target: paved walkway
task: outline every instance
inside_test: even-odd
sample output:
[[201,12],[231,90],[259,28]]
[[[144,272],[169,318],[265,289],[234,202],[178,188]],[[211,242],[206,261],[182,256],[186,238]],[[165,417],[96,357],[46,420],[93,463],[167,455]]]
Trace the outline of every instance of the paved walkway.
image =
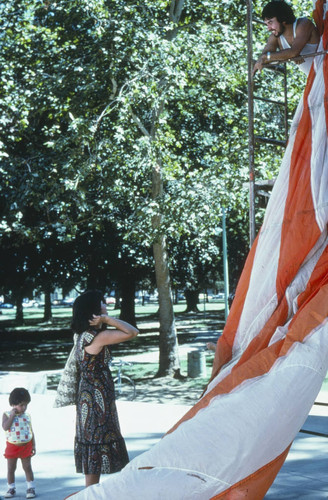
[[[46,500],[62,500],[68,495],[83,488],[84,483],[83,476],[75,473],[73,451],[75,408],[69,407],[58,409],[53,409],[54,392],[43,394],[31,393],[32,399],[29,407],[36,436],[37,454],[32,460],[38,498]],[[285,463],[265,498],[270,500],[283,499],[301,499],[314,500],[328,497],[328,439],[323,436],[299,433],[295,440]],[[117,402],[122,431],[127,443],[129,454],[131,459],[148,449],[188,410],[188,406],[129,402]],[[328,407],[315,405],[312,410],[303,428],[317,433],[328,434]],[[19,463],[16,475],[17,499],[25,499],[25,481],[23,472]],[[6,491],[6,461],[1,452],[0,459],[0,495]],[[2,390],[6,386],[8,393],[20,379],[9,373],[2,377]],[[0,404],[2,412],[8,408],[8,394],[0,394]],[[4,432],[2,432],[1,448],[4,449],[5,439]],[[321,400],[327,397],[327,392],[319,396]]]

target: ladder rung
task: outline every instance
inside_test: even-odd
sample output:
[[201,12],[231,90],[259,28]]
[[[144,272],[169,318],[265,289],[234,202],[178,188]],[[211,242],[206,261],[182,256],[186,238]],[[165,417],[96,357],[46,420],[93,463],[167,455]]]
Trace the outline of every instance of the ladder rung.
[[266,191],[261,190],[257,190],[256,194],[259,196],[270,197],[270,193]]
[[[275,178],[271,179],[267,179],[257,180],[255,181],[255,185],[257,188],[261,187],[265,187],[272,188],[275,183]],[[328,407],[328,404],[327,405]]]
[[257,18],[253,18],[253,22],[260,24],[265,25],[265,22],[262,20]]
[[286,73],[286,65],[284,65],[284,66],[273,63],[266,65],[263,66],[263,68],[274,71],[284,74]]
[[286,141],[274,139],[257,136],[254,136],[254,139],[258,142],[262,143],[271,144],[279,146],[286,146],[287,142]]
[[[275,182],[275,179],[269,179],[267,180],[256,180],[254,183],[255,190],[257,191],[262,187],[266,187],[271,190]],[[249,182],[245,183],[243,183],[243,188],[248,188],[249,186]]]
[[275,104],[285,106],[285,103],[282,101],[277,101],[267,98],[254,95],[254,99],[260,100],[266,102]]

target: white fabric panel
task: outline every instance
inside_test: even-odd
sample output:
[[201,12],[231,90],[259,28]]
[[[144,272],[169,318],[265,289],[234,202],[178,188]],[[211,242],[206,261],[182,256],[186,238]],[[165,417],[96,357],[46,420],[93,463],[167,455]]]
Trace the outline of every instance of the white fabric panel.
[[203,475],[186,470],[178,470],[167,468],[157,468],[157,469],[133,471],[124,469],[121,473],[111,475],[111,477],[98,485],[92,486],[72,497],[72,500],[209,500],[215,493],[217,489],[218,481]]
[[[328,219],[328,137],[326,127],[325,110],[323,105],[324,99],[324,85],[323,64],[319,64],[315,80],[308,99],[309,107],[312,119],[312,144],[311,173],[311,184],[313,196],[313,201],[316,212],[317,222],[321,230],[325,230]],[[316,57],[322,61],[323,56]]]
[[[194,418],[183,423],[172,433],[166,436],[148,451],[137,457],[119,474],[111,476],[99,485],[88,488],[87,493],[83,492],[73,496],[73,500],[117,500],[136,499],[151,500],[158,498],[165,500],[175,500],[190,499],[207,500],[213,495],[221,492],[271,461],[287,448],[303,424],[319,390],[328,368],[328,344],[326,340],[328,332],[328,324],[323,324],[314,334],[310,334],[304,343],[295,343],[286,357],[279,358],[269,373],[255,379],[248,380],[229,394],[217,396],[208,407],[199,411]],[[151,470],[138,470],[139,467],[156,467]]]

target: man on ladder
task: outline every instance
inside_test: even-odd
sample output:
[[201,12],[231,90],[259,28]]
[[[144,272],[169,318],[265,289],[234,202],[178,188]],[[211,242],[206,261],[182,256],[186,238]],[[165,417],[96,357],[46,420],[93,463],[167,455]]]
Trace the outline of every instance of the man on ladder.
[[294,61],[298,64],[300,69],[307,74],[309,73],[313,59],[313,57],[304,58],[305,55],[315,53],[320,39],[318,30],[314,24],[307,18],[296,18],[291,7],[284,0],[272,0],[264,8],[262,12],[262,18],[268,29],[271,33],[261,55],[255,64],[253,70],[253,76],[257,71],[261,71],[264,65],[274,61],[283,62],[296,57]]

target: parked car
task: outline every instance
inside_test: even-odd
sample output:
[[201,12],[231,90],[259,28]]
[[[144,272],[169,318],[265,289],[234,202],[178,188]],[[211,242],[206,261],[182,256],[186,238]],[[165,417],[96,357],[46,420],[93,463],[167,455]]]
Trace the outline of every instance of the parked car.
[[26,308],[38,307],[39,305],[37,301],[33,300],[24,300],[23,303],[23,307]]
[[0,308],[6,309],[10,309],[14,308],[14,305],[10,303],[1,303],[0,306]]
[[72,307],[75,300],[75,298],[66,298],[61,301],[61,305],[65,307]]
[[54,299],[52,302],[52,306],[60,306],[62,304],[62,300],[60,299]]
[[116,302],[116,301],[115,297],[109,296],[110,297],[106,297],[105,300],[106,304],[115,304]]

